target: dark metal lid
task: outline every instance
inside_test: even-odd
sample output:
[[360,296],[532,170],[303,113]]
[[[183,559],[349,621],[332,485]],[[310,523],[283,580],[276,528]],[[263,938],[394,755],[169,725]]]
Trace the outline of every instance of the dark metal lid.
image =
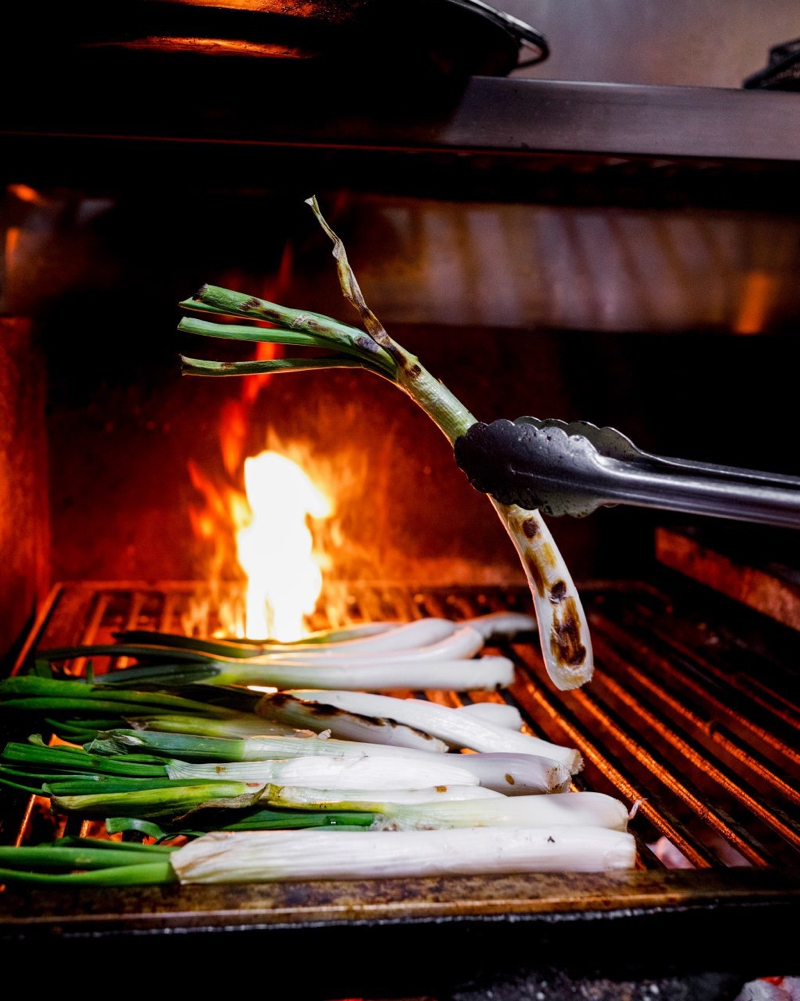
[[57,15],[35,26],[38,50],[76,51],[120,49],[178,57],[199,56],[255,57],[273,61],[297,60],[338,64],[355,61],[371,74],[382,70],[410,75],[506,75],[518,66],[542,61],[549,54],[546,40],[536,29],[480,0],[219,0],[212,5],[198,0],[121,0],[113,4],[84,0],[67,15]]

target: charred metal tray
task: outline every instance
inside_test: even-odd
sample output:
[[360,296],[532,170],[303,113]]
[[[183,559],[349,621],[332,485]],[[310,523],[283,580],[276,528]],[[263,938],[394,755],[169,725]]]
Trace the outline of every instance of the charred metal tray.
[[[510,701],[520,709],[533,733],[580,748],[587,765],[575,786],[610,793],[639,808],[630,826],[640,846],[637,870],[606,875],[571,874],[309,882],[257,885],[61,890],[6,887],[0,895],[0,941],[22,960],[40,952],[78,962],[101,952],[105,959],[138,957],[180,965],[182,985],[204,985],[204,965],[195,962],[205,944],[222,946],[226,963],[246,964],[250,977],[275,960],[304,957],[291,993],[306,998],[444,996],[482,984],[494,985],[533,970],[641,978],[716,971],[752,976],[800,974],[794,931],[800,914],[800,755],[797,738],[800,727],[800,636],[792,630],[667,575],[657,584],[601,582],[582,586],[595,646],[597,674],[585,691],[558,693],[547,680],[533,635],[503,649],[517,664],[516,680],[508,692],[475,694],[474,698]],[[36,648],[110,640],[119,629],[182,629],[190,607],[204,607],[209,631],[215,626],[207,584],[163,582],[70,582],[54,587],[14,671],[22,671]],[[456,619],[503,609],[529,611],[529,594],[522,588],[415,588],[385,582],[342,586],[344,619],[356,621],[441,615]],[[50,817],[43,801],[2,792],[2,835],[4,842],[46,840]],[[453,706],[470,697],[430,692],[426,697]]]

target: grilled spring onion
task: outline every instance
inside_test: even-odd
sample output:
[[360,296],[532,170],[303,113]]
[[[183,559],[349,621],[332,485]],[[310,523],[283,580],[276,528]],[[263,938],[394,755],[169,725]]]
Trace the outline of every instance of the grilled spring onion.
[[[268,758],[282,758],[317,753],[337,754],[336,745],[363,747],[355,742],[326,741],[309,732],[307,736],[284,737],[278,736],[230,738],[167,732],[117,729],[101,732],[85,748],[91,753],[115,755],[145,753],[189,761],[215,762],[261,760]],[[328,752],[327,747],[329,743],[333,745]]]
[[50,845],[0,848],[0,882],[64,886],[130,886],[157,885],[177,882],[177,876],[170,863],[170,858],[175,849],[167,846],[125,844],[97,839],[64,838]]
[[159,824],[154,820],[124,817],[105,818],[105,827],[108,835],[133,831],[160,840],[174,839],[179,836],[194,837],[213,831],[293,830],[316,827],[370,827],[375,821],[375,813],[357,810],[339,811],[315,811],[278,808],[260,805],[231,812],[223,810],[212,810],[193,812],[190,817],[170,824],[162,819]]
[[[253,714],[232,712],[227,717],[208,719],[200,717],[178,715],[130,716],[128,720],[130,726],[144,733],[153,730],[165,733],[235,739],[264,736],[282,736],[297,735],[299,730],[289,725],[271,722],[261,719]],[[116,729],[106,726],[105,730]],[[97,730],[91,736],[96,736]]]
[[[329,717],[327,725],[322,720],[322,714],[318,710],[312,715],[315,728],[305,722],[302,712],[297,715],[297,722],[290,722],[288,712],[285,723],[255,715],[239,714],[230,718],[205,720],[201,718],[162,716],[129,718],[129,725],[143,732],[157,731],[182,734],[237,738],[257,737],[269,735],[312,735],[330,729],[333,724]],[[350,714],[333,712],[328,717],[336,715],[338,734],[348,739],[372,741],[400,747],[416,748],[439,753],[448,751],[446,743],[428,734],[410,727],[384,720]],[[113,725],[105,730],[116,729]]]
[[[495,656],[475,658],[485,644],[483,632],[468,625],[458,625],[442,618],[415,622],[372,638],[327,645],[273,649],[266,653],[231,656],[220,655],[221,644],[159,634],[160,639],[172,644],[185,658],[177,664],[171,663],[162,642],[152,643],[150,661],[162,657],[162,663],[130,668],[104,676],[103,683],[111,688],[148,685],[171,687],[195,684],[220,687],[239,686],[341,688],[382,692],[401,688],[457,690],[494,690],[511,684],[515,668],[509,659]],[[142,642],[89,648],[95,653],[142,656],[148,645]],[[398,634],[399,647],[386,645]],[[421,639],[424,645],[411,645]],[[64,648],[55,653],[64,656]],[[147,634],[133,634],[138,638]]]
[[[236,740],[122,730],[101,734],[86,747],[91,753],[119,755],[127,753],[145,752],[185,761],[218,762],[260,761],[265,759],[315,755],[338,755],[398,757],[428,765],[441,760],[441,753],[363,742],[340,740],[333,738],[321,739],[311,735],[304,737],[265,737]],[[459,768],[469,771],[479,779],[482,786],[509,795],[519,795],[560,791],[569,786],[570,774],[566,766],[550,759],[528,754],[499,753],[478,753],[447,756]]]
[[[38,657],[52,662],[76,657],[99,656],[134,657],[156,666],[177,661],[188,669],[195,665],[225,663],[238,666],[242,660],[249,664],[298,663],[324,663],[330,660],[348,661],[407,660],[431,661],[460,659],[475,656],[486,642],[480,630],[464,624],[448,623],[444,635],[440,630],[429,634],[438,638],[423,644],[414,644],[409,641],[423,632],[417,629],[398,649],[387,648],[382,637],[342,644],[272,647],[265,652],[248,652],[244,655],[229,642],[198,641],[181,636],[172,636],[166,644],[154,641],[133,643],[95,644],[73,647],[52,648],[41,652]],[[104,682],[129,673],[127,669],[104,677]],[[446,620],[431,620],[435,623]]]
[[224,639],[208,640],[157,631],[129,630],[114,634],[123,643],[155,644],[208,652],[213,655],[248,657],[264,654],[299,651],[307,647],[327,653],[342,650],[386,653],[399,650],[427,646],[447,637],[459,626],[468,626],[479,631],[486,641],[498,638],[511,638],[537,630],[536,620],[527,614],[515,612],[497,611],[458,621],[432,616],[408,622],[382,621],[362,623],[340,629],[322,630],[291,642],[228,637]]
[[[429,617],[406,623],[368,623],[345,630],[321,632],[290,643],[275,641],[244,641],[237,639],[209,640],[162,632],[128,631],[115,634],[120,641],[127,644],[152,644],[208,653],[213,657],[233,657],[245,659],[267,656],[281,656],[312,652],[321,656],[390,654],[399,651],[428,647],[450,637],[456,630],[459,624],[452,620],[436,617]],[[479,627],[477,619],[469,623],[471,628],[479,629],[484,639],[492,633],[486,630],[501,628],[501,620],[494,620],[496,624],[484,623]],[[507,621],[505,628],[512,628]]]
[[268,719],[294,723],[304,717],[309,729],[328,727],[336,736],[341,713],[353,713],[363,717],[387,720],[411,726],[440,739],[452,747],[487,752],[517,752],[550,758],[562,763],[573,775],[582,768],[582,760],[578,751],[494,724],[451,708],[415,699],[403,699],[390,696],[361,692],[300,690],[292,693],[266,694],[256,706],[256,712]]
[[374,823],[374,813],[350,809],[317,812],[277,809],[267,805],[264,788],[200,779],[174,781],[170,779],[129,779],[98,775],[77,778],[65,777],[46,783],[40,792],[49,795],[54,805],[72,814],[103,818],[108,834],[135,829],[150,836],[161,837],[170,829],[174,835],[188,827],[202,834],[212,830],[245,830],[290,829],[325,826],[367,826]]
[[220,779],[267,784],[305,785],[326,788],[340,787],[376,789],[407,789],[451,785],[480,785],[478,777],[464,769],[458,767],[459,756],[433,755],[429,764],[400,757],[362,756],[313,756],[222,764],[218,763],[205,764],[170,761],[165,765],[169,777],[175,780],[190,778]]
[[553,871],[598,872],[633,868],[636,857],[635,841],[629,833],[604,828],[555,826],[547,828],[469,828],[453,830],[375,832],[342,830],[334,836],[324,831],[233,833],[211,833],[181,847],[170,858],[181,883],[254,882],[306,879],[371,878],[520,873]]
[[335,737],[350,740],[380,743],[401,747],[439,752],[448,751],[448,746],[446,742],[412,725],[406,725],[393,719],[352,712],[329,705],[319,705],[282,692],[271,697],[268,703],[263,698],[258,704],[258,715],[271,723],[279,723],[320,733],[329,733]]
[[[246,660],[260,663],[287,660],[293,663],[337,659],[436,660],[449,660],[472,657],[492,638],[510,638],[536,629],[536,620],[521,613],[497,612],[474,617],[460,622],[437,617],[428,617],[404,623],[368,623],[342,630],[316,634],[290,643],[229,638],[212,640],[166,632],[133,630],[116,633],[117,644],[97,644],[49,649],[38,653],[39,659],[52,661],[92,655],[128,656],[154,663],[178,659],[189,664],[209,661]],[[179,651],[172,658],[169,650]]]
[[[262,341],[329,349],[335,353],[319,358],[285,358],[269,361],[219,362],[183,357],[183,371],[190,375],[223,376],[324,369],[338,367],[359,367],[392,381],[425,410],[453,445],[477,419],[405,349],[392,339],[366,303],[341,242],[321,214],[315,198],[308,200],[322,228],[332,241],[340,285],[345,298],[357,311],[367,333],[325,316],[289,308],[215,286],[203,286],[194,297],[179,304],[188,311],[270,321],[272,328],[216,323],[190,316],[180,322],[180,329],[193,334],[246,341]],[[519,554],[528,580],[538,621],[541,647],[546,669],[558,689],[578,688],[592,677],[593,661],[588,626],[575,585],[548,529],[539,513],[491,501]]]
[[106,699],[114,699],[113,690],[142,686],[181,687],[195,684],[222,688],[256,686],[286,688],[306,687],[380,691],[408,688],[455,690],[493,690],[510,685],[514,673],[513,662],[502,656],[475,657],[484,647],[486,635],[496,628],[513,629],[512,623],[530,619],[505,617],[488,626],[475,627],[435,618],[404,624],[376,636],[327,644],[250,646],[224,641],[210,641],[164,633],[155,634],[149,643],[145,632],[122,633],[123,643],[46,650],[39,656],[54,661],[78,656],[105,655],[136,657],[148,663],[103,675],[100,684],[107,686]]
[[513,827],[590,826],[627,831],[628,811],[622,802],[610,796],[594,792],[567,792],[545,796],[470,798],[467,794],[450,800],[433,796],[416,804],[398,801],[390,797],[370,803],[360,797],[352,799],[344,795],[337,799],[335,789],[327,791],[327,795],[314,802],[302,788],[297,793],[289,787],[278,790],[269,789],[266,796],[269,802],[285,807],[343,810],[354,807],[361,811],[372,810],[377,815],[373,828],[377,830],[424,830],[475,827]]
[[124,690],[127,685],[154,684],[169,687],[195,684],[214,687],[249,686],[271,687],[283,689],[308,687],[346,689],[358,691],[388,691],[400,689],[415,689],[467,691],[491,691],[511,685],[514,674],[513,662],[504,657],[488,656],[474,659],[430,660],[406,658],[399,660],[355,658],[351,660],[329,657],[306,662],[274,659],[257,663],[250,661],[211,661],[201,664],[130,668],[105,676],[109,691]]

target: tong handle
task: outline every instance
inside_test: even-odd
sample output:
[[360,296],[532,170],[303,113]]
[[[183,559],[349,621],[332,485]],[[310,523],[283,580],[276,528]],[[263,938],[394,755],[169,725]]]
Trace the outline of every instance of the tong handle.
[[757,479],[753,471],[746,471],[747,475],[738,477],[729,469],[726,476],[708,475],[702,467],[685,465],[675,468],[665,463],[661,469],[645,469],[632,465],[624,468],[617,460],[600,459],[604,478],[598,475],[595,486],[600,504],[621,503],[754,522],[788,528],[800,528],[800,480],[793,489],[783,484],[777,485],[768,478]]
[[455,444],[456,460],[476,488],[490,494],[502,503],[540,510],[549,515],[584,517],[604,505],[625,504],[763,523],[780,527],[800,528],[800,478],[656,456],[640,451],[628,438],[611,428],[601,428],[578,421],[574,424],[526,417],[513,423],[505,420],[473,425]]

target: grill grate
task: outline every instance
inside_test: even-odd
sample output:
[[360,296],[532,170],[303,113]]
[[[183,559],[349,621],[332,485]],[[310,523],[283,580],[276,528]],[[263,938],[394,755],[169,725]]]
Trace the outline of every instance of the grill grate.
[[[517,665],[516,681],[507,691],[466,695],[436,692],[415,694],[451,706],[470,700],[507,701],[519,707],[531,733],[579,748],[587,762],[574,787],[610,793],[638,807],[630,826],[640,846],[637,872],[600,876],[543,874],[524,877],[373,881],[367,885],[339,882],[249,887],[192,887],[163,890],[156,900],[145,891],[103,892],[112,905],[96,910],[76,906],[76,897],[38,891],[23,903],[11,888],[0,896],[0,930],[24,940],[70,929],[78,936],[140,931],[254,930],[394,923],[408,929],[428,920],[507,922],[519,918],[554,921],[607,917],[611,925],[624,914],[641,929],[640,960],[660,953],[650,931],[652,915],[682,914],[683,929],[689,929],[688,912],[734,924],[753,904],[759,907],[758,936],[737,958],[735,950],[720,963],[746,964],[773,954],[789,964],[797,962],[786,939],[787,913],[797,917],[800,900],[800,757],[797,738],[800,725],[799,636],[783,626],[760,619],[763,650],[753,646],[747,610],[716,609],[706,596],[700,606],[693,586],[665,577],[666,585],[600,582],[581,590],[591,623],[597,663],[595,680],[583,691],[559,693],[546,678],[535,636],[523,637],[502,649]],[[20,660],[20,667],[36,648],[111,641],[121,628],[213,632],[217,604],[242,600],[237,584],[213,595],[207,586],[191,582],[119,583],[60,584],[53,591]],[[443,616],[458,619],[500,610],[530,610],[530,597],[524,588],[414,588],[382,582],[349,586],[330,606],[344,610],[314,623]],[[21,822],[20,838],[31,838],[37,814],[30,806]],[[98,674],[109,668],[109,658],[96,658],[93,667]],[[456,982],[471,968],[463,956]],[[675,961],[690,964],[691,947]]]

